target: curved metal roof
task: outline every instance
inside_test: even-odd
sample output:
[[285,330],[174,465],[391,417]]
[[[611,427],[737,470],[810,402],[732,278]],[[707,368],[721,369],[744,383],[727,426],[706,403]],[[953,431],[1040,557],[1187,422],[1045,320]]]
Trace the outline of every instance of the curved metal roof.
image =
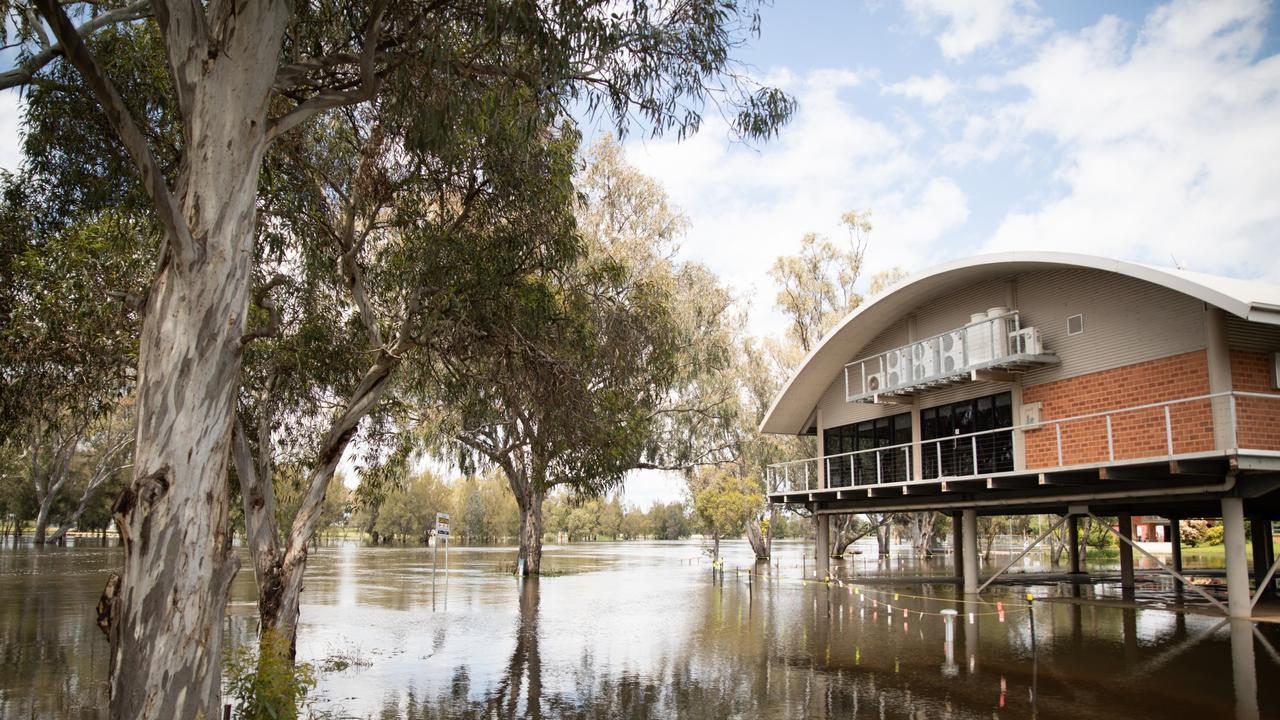
[[935,266],[892,287],[888,292],[866,303],[847,316],[807,355],[775,399],[759,428],[763,433],[804,434],[819,399],[837,373],[863,347],[888,326],[923,303],[935,297],[977,282],[1021,272],[1051,269],[1091,269],[1111,272],[1150,282],[1196,298],[1239,317],[1256,322],[1280,325],[1280,285],[1223,277],[1080,254],[1032,251],[1000,253],[976,256]]

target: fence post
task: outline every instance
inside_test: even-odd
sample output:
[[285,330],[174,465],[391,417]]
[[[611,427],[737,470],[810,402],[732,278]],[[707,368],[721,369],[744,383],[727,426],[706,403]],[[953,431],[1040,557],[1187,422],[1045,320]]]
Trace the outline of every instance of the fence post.
[[881,484],[883,482],[881,458],[881,451],[877,450],[875,451],[876,461],[876,468],[877,484]]
[[912,465],[909,447],[903,447],[906,474],[906,478],[908,482],[912,481]]
[[939,478],[943,477],[941,444],[940,440],[935,442],[936,454],[938,466],[938,473],[937,477]]
[[975,476],[979,474],[978,465],[978,454],[976,441],[977,439],[975,435],[971,437],[971,445],[973,461],[972,460],[973,473]]

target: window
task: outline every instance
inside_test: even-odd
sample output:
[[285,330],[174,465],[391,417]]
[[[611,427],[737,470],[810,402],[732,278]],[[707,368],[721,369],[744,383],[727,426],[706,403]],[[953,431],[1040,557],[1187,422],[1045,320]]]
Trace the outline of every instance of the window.
[[827,464],[828,470],[827,487],[834,487],[904,481],[909,479],[911,431],[911,413],[900,414],[826,429],[823,433],[823,454],[827,456],[854,453],[831,458]]
[[1069,336],[1082,334],[1084,330],[1082,314],[1077,314],[1068,317],[1067,322],[1067,333]]
[[998,394],[921,410],[922,436],[922,472],[924,478],[968,476],[1014,470],[1012,432],[987,432],[1013,426],[1011,392]]

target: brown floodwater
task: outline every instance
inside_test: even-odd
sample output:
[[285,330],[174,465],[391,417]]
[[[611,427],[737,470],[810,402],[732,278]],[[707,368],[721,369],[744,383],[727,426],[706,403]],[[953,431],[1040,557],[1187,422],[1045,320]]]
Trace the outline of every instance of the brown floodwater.
[[[950,574],[949,560],[874,559],[874,544],[839,569],[849,584],[799,582],[805,543],[778,543],[775,564],[756,568],[744,543],[726,543],[726,572],[714,577],[698,542],[579,543],[548,546],[544,565],[563,574],[522,582],[508,574],[514,551],[500,547],[450,548],[448,574],[432,575],[432,549],[339,544],[319,547],[310,564],[299,638],[299,657],[318,668],[311,709],[316,716],[336,718],[1178,718],[1280,717],[1280,627],[1156,609],[1126,609],[1102,604],[1122,594],[1109,582],[1073,587],[1056,583],[992,586],[977,604],[955,600],[955,586],[857,581],[865,576]],[[0,547],[0,718],[98,718],[103,713],[108,655],[106,641],[94,623],[94,604],[120,550],[87,544],[68,548]],[[255,629],[254,587],[247,569],[236,580],[226,626],[228,646],[251,644]],[[1198,603],[1163,581],[1145,584],[1136,595],[1143,603]],[[1033,624],[1023,597],[1028,590],[1037,596]],[[1018,570],[1037,571],[1037,559],[1027,559]],[[949,633],[945,609],[957,610]],[[997,555],[986,573],[1008,560]]]

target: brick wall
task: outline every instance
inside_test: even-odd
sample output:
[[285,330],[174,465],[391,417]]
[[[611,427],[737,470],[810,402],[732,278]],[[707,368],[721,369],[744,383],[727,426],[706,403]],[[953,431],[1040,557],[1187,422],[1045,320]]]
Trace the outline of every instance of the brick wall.
[[[1209,387],[1206,353],[1201,350],[1024,388],[1022,403],[1042,403],[1041,420],[1045,421],[1207,394]],[[1116,460],[1162,456],[1167,454],[1164,409],[1153,409],[1112,415],[1112,436]],[[1169,406],[1175,454],[1212,450],[1214,446],[1212,411],[1208,399]],[[1104,462],[1108,459],[1106,418],[1101,417],[1062,423],[1061,428],[1064,465]],[[1025,433],[1026,463],[1027,468],[1053,467],[1058,464],[1057,435],[1053,424]]]
[[[1241,449],[1280,450],[1280,400],[1244,397],[1237,397],[1236,402],[1237,434],[1237,444]],[[1276,393],[1272,386],[1271,354],[1263,352],[1231,350],[1230,357],[1233,390],[1272,394]]]

